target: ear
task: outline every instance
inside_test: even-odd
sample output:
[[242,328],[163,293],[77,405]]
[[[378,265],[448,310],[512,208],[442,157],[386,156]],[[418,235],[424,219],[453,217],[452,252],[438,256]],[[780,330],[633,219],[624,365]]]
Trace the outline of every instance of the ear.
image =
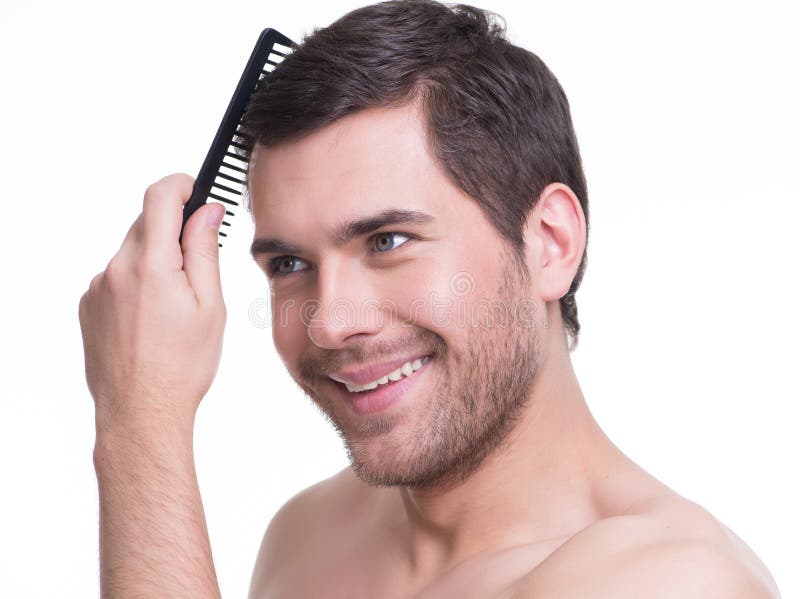
[[587,233],[585,216],[579,201],[573,191],[562,183],[552,183],[545,188],[529,214],[523,232],[526,248],[526,256],[531,275],[540,298],[544,301],[558,300],[567,293],[578,269],[585,249]]

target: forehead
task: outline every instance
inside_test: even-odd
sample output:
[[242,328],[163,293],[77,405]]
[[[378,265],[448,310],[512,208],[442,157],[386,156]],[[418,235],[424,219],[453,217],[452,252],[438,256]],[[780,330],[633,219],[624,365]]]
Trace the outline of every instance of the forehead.
[[368,109],[347,116],[299,140],[277,145],[268,149],[258,145],[254,151],[250,175],[250,197],[257,230],[277,217],[287,224],[291,214],[299,215],[324,208],[340,216],[358,216],[366,209],[416,205],[420,207],[435,189],[448,182],[432,161],[426,146],[424,127],[415,107]]

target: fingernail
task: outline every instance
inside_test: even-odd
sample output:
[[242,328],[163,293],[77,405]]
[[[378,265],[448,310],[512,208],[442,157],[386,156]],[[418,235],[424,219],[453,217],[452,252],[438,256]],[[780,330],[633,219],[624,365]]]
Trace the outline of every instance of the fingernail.
[[213,229],[218,229],[225,214],[225,210],[224,206],[217,204],[218,208],[214,211],[209,211],[208,220],[209,226]]

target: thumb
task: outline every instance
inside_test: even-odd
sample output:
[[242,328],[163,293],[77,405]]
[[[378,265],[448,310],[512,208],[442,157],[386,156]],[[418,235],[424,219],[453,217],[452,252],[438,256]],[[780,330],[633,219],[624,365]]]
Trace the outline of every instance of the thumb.
[[219,264],[218,230],[225,213],[225,208],[221,203],[211,202],[196,210],[186,224],[181,241],[183,256],[183,269],[201,305],[212,305],[218,303],[221,299],[221,286]]

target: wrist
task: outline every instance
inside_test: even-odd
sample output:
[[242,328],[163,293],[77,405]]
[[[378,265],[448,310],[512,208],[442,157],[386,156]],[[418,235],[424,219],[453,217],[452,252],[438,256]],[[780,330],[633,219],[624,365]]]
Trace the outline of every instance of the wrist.
[[96,423],[96,436],[93,454],[94,467],[98,472],[112,469],[116,470],[144,463],[156,465],[161,464],[170,469],[185,464],[193,464],[193,422],[148,419],[145,423],[134,419],[102,418],[98,416]]
[[98,435],[105,434],[120,435],[130,437],[149,437],[158,438],[162,437],[191,436],[193,431],[195,415],[195,410],[186,410],[182,412],[177,412],[173,409],[159,409],[159,402],[150,400],[142,401],[125,400],[113,402],[95,402],[95,427]]

